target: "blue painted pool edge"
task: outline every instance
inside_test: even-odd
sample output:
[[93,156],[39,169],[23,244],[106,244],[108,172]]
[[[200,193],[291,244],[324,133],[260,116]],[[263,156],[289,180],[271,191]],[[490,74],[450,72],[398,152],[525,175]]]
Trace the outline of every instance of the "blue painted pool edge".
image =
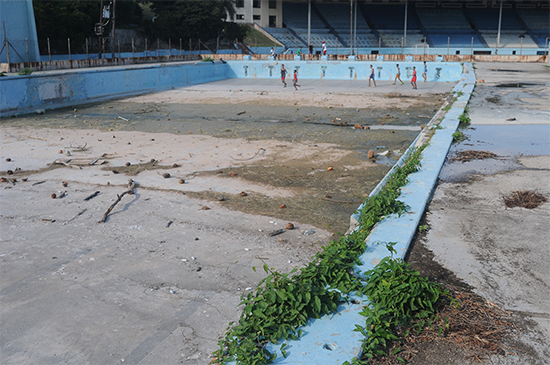
[[[475,75],[471,64],[465,64],[462,77],[453,90],[457,97],[440,124],[441,129],[437,129],[422,154],[421,169],[409,176],[409,182],[403,187],[399,199],[409,207],[408,212],[400,216],[395,215],[389,216],[376,225],[366,240],[367,249],[360,259],[363,264],[356,267],[357,274],[361,275],[371,269],[389,254],[383,243],[398,242],[394,247],[398,252],[397,257],[404,258],[435,187],[439,173],[444,163],[453,139],[452,134],[457,130],[459,123],[458,117],[463,113],[475,86]],[[288,365],[338,365],[361,355],[361,344],[364,338],[359,332],[354,331],[357,325],[364,325],[366,319],[359,314],[363,306],[369,302],[363,297],[353,296],[349,298],[357,300],[357,304],[349,303],[340,305],[337,313],[325,316],[319,319],[312,320],[303,328],[304,334],[299,340],[286,342],[287,359],[278,350],[280,346],[268,345],[269,350],[275,352],[278,356],[274,363]],[[414,150],[418,141],[418,137],[410,146],[397,164],[402,165],[407,156]],[[384,185],[394,169],[393,168],[371,193],[371,196],[377,194]]]

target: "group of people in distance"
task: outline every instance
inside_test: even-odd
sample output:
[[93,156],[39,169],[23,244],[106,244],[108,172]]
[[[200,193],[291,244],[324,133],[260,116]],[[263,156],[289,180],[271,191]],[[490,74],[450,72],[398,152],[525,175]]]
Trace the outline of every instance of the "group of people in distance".
[[[415,66],[413,66],[413,72],[411,80],[411,84],[413,88],[413,89],[417,89],[417,72]],[[403,85],[403,81],[402,81],[400,76],[401,74],[399,64],[396,64],[397,71],[393,84],[394,86],[396,83],[398,79],[402,86]],[[423,79],[424,77],[424,82],[427,82],[427,65],[425,60],[424,63],[424,70],[422,74]],[[376,83],[374,79],[374,70],[371,64],[371,74],[369,78],[369,87],[370,85],[371,78],[373,80],[374,84],[376,87]]]
[[[287,86],[286,79],[287,71],[283,63],[281,66],[281,80],[285,88]],[[417,72],[415,66],[413,66],[413,74],[411,80],[411,84],[413,89],[417,89]],[[371,87],[371,80],[375,88],[376,86],[375,75],[375,71],[372,65],[370,65],[371,72],[369,78],[369,82],[368,86]],[[401,76],[399,64],[396,64],[397,72],[394,80],[393,85],[395,85],[398,79],[400,82],[403,86],[403,82],[401,79],[400,74]],[[297,84],[298,80],[297,75],[297,71],[295,68],[293,75],[293,85],[296,91],[301,86]],[[427,82],[427,65],[425,60],[424,63],[424,71],[421,76],[424,78],[424,82]]]
[[[313,59],[314,55],[314,47],[312,42],[311,42],[308,47],[309,57],[311,59]],[[325,42],[323,41],[321,46],[322,50],[322,55],[326,55],[327,53],[327,47]],[[277,54],[274,48],[272,47],[270,51],[270,56],[271,56],[275,59],[277,59]],[[296,52],[297,55],[302,56],[303,54],[301,47],[298,47],[297,51]]]

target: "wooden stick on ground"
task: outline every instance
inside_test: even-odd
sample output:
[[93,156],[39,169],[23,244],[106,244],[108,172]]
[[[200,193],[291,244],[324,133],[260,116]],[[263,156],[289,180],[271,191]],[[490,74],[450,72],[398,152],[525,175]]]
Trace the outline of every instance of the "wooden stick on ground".
[[107,217],[109,214],[113,209],[121,200],[124,195],[129,194],[133,194],[133,190],[136,186],[136,183],[131,179],[129,179],[128,186],[128,190],[124,191],[121,195],[117,195],[117,199],[108,209],[104,214],[103,217],[98,223],[103,223],[106,221]]
[[38,137],[29,136],[25,136],[28,138],[35,139],[39,140],[46,141],[46,139]]

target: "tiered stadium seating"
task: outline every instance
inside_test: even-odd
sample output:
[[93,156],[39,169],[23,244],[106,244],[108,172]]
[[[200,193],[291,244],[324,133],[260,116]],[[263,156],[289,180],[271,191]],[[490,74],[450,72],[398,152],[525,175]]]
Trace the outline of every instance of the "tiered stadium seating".
[[525,24],[527,24],[531,30],[533,34],[538,40],[540,44],[544,46],[546,43],[546,37],[550,36],[550,15],[548,10],[518,10],[518,13],[523,20]]
[[[344,45],[349,47],[350,39],[350,8],[349,4],[316,3],[316,7],[328,23],[333,27],[340,37],[348,43]],[[359,12],[356,18],[357,22],[355,27],[356,31],[357,47],[378,47],[378,42],[361,13]]]
[[[523,33],[520,31],[514,31],[504,30],[506,31],[501,31],[499,48],[521,48],[521,38],[518,36]],[[484,31],[483,36],[489,47],[494,48],[496,47],[497,31]],[[534,48],[538,47],[529,35],[525,34],[525,38],[523,40],[523,48]]]
[[[403,31],[404,28],[405,6],[387,5],[373,5],[369,4],[365,9],[366,15],[371,21],[375,28],[381,31],[386,29],[391,30],[399,30]],[[413,31],[418,30],[418,26],[416,23],[415,19],[412,15],[412,7],[409,7],[407,22],[407,29]]]
[[[499,8],[474,8],[417,8],[409,3],[407,21],[407,35],[405,47],[423,46],[423,40],[425,34],[430,47],[446,48],[450,38],[450,47],[469,48],[472,44],[476,48],[490,47],[495,49],[499,18]],[[377,48],[381,39],[382,47],[393,47],[398,48],[402,47],[405,7],[401,5],[360,3],[358,8],[356,30],[357,48]],[[546,37],[550,37],[549,20],[549,11],[545,9],[532,10],[505,8],[502,13],[500,47],[519,48],[522,42],[520,35],[524,35],[523,48],[537,48],[546,43]],[[350,3],[330,2],[316,2],[312,5],[311,20],[311,39],[316,51],[320,50],[322,41],[326,42],[329,53],[335,53],[335,48],[342,49],[348,48],[350,43]],[[283,22],[289,29],[266,28],[268,32],[289,48],[300,47],[307,47],[308,31],[308,6],[306,2],[297,3],[285,1],[283,7]]]
[[295,42],[298,46],[304,46],[301,41],[296,38],[291,32],[288,28],[265,28],[266,31],[274,37],[281,43],[286,46],[294,46]]

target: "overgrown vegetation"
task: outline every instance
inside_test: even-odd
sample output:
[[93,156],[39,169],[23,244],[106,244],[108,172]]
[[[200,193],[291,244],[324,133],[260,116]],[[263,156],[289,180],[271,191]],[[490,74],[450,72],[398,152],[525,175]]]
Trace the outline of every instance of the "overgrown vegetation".
[[[395,347],[388,353],[391,343],[400,340],[396,330],[397,327],[408,327],[412,321],[418,320],[416,332],[422,331],[426,322],[432,327],[435,320],[436,304],[442,296],[450,298],[450,293],[439,285],[430,281],[402,260],[392,257],[397,252],[393,246],[396,243],[389,243],[385,246],[390,250],[391,256],[385,258],[373,269],[366,273],[367,284],[364,290],[371,304],[363,308],[361,314],[367,317],[365,327],[357,325],[355,329],[365,335],[365,339],[362,345],[363,354],[361,359],[355,359],[352,364],[366,364],[375,357],[384,357],[397,354],[401,351],[401,347]],[[444,327],[439,327],[439,334],[443,333]],[[403,358],[397,357],[399,361],[405,362]],[[407,331],[405,337],[409,336]]]
[[[260,282],[257,288],[241,300],[244,308],[238,323],[231,323],[224,337],[220,338],[220,347],[214,354],[214,363],[218,364],[236,360],[237,364],[251,365],[272,363],[276,356],[264,347],[269,343],[277,344],[280,339],[298,339],[302,334],[300,327],[306,324],[309,318],[319,318],[321,315],[336,311],[338,304],[347,300],[347,294],[364,290],[362,279],[352,274],[354,265],[360,264],[359,257],[366,248],[365,240],[375,224],[381,221],[387,215],[404,213],[407,209],[404,203],[397,200],[402,186],[406,184],[409,174],[416,171],[420,165],[420,157],[425,145],[412,153],[402,167],[397,168],[384,187],[377,195],[367,198],[362,210],[358,229],[351,234],[332,241],[314,256],[313,260],[305,267],[283,275],[264,264],[263,268],[268,276]],[[281,354],[286,357],[285,344],[280,347]]]
[[471,120],[466,112],[464,112],[458,117],[459,121],[459,128],[466,128],[470,126]]
[[453,143],[459,143],[465,140],[466,138],[464,134],[459,130],[458,130],[452,134],[453,138]]
[[244,41],[250,48],[254,50],[254,47],[278,47],[283,46],[279,43],[275,42],[259,31],[251,27],[250,27],[244,39]]
[[29,75],[33,73],[32,69],[28,68],[25,68],[21,69],[18,73],[18,75],[24,76],[25,75]]

